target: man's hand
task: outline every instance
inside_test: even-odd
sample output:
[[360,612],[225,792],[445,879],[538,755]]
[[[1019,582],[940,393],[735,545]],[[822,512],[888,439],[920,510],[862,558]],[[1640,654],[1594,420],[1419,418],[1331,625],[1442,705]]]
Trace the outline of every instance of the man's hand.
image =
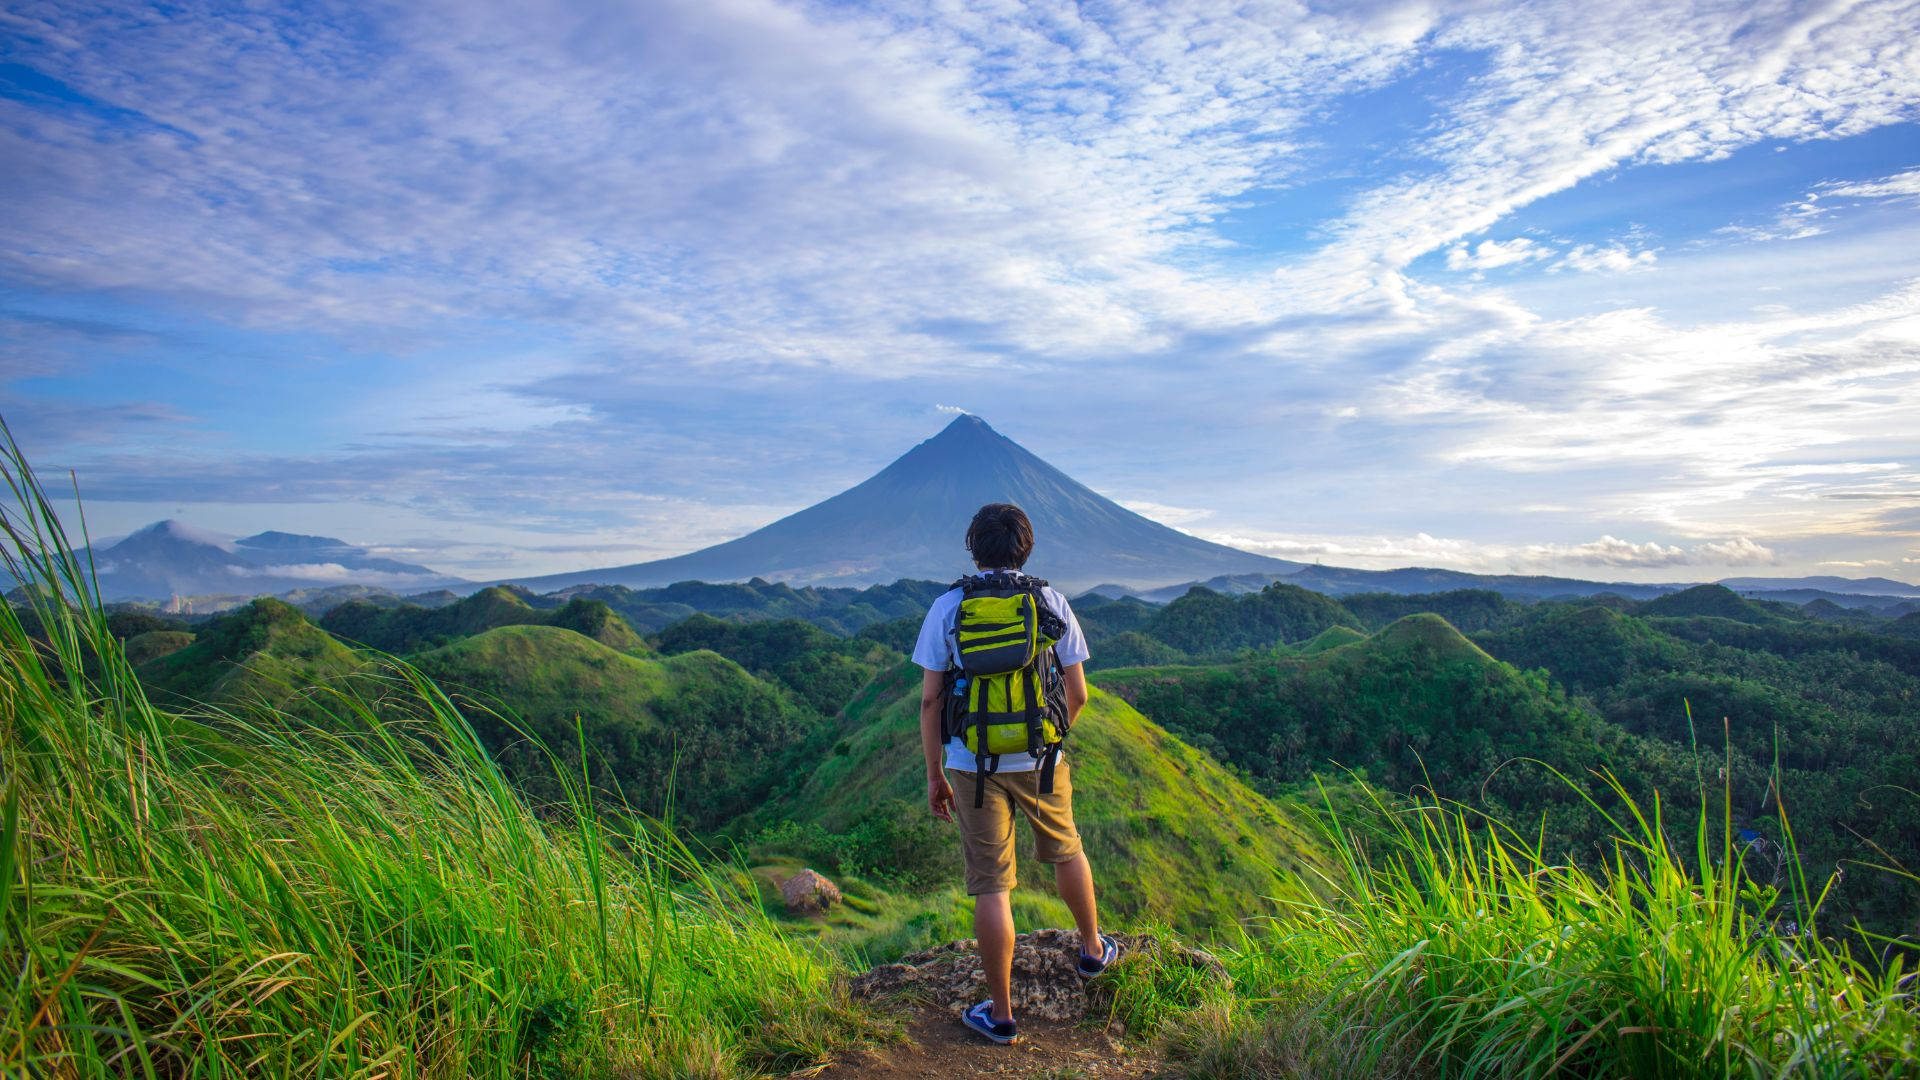
[[928,776],[928,804],[935,817],[943,821],[952,822],[953,793],[950,785],[944,776]]

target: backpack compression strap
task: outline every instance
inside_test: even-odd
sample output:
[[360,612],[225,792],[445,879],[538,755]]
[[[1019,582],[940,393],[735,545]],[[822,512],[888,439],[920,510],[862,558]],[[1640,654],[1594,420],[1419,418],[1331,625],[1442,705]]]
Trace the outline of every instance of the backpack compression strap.
[[[1042,591],[1049,582],[1015,571],[968,575],[954,582],[951,587],[962,590],[963,598],[985,591],[1026,591],[1031,597],[1041,632],[1055,641],[1064,636],[1065,624],[1046,601]],[[1039,762],[1040,772],[1038,794],[1052,794],[1054,787],[1054,773],[1061,745],[1059,741],[1043,744],[1045,699],[1034,671],[1030,668],[1022,674],[1026,681],[1026,720],[1029,736],[1028,753]],[[974,808],[983,808],[985,778],[998,771],[999,755],[986,753],[988,727],[984,709],[974,715],[976,747],[976,784]],[[1052,650],[1050,645],[1045,651],[1045,657],[1051,659]]]

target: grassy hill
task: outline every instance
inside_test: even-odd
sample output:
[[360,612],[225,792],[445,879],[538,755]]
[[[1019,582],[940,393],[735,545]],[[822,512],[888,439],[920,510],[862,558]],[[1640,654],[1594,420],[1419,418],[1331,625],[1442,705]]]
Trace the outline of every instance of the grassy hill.
[[[1287,811],[1250,789],[1214,760],[1188,746],[1111,694],[1096,690],[1067,741],[1077,821],[1101,887],[1103,907],[1123,923],[1162,922],[1198,935],[1213,932],[1257,911],[1288,877],[1322,862],[1321,850],[1306,828]],[[838,828],[865,820],[877,811],[924,815],[924,772],[918,734],[919,668],[903,663],[873,682],[847,709],[835,744],[801,786],[769,807],[768,816]],[[1023,886],[1051,886],[1050,872],[1030,858],[1030,841],[1022,841],[1029,855],[1020,862]],[[958,842],[943,830],[936,840],[953,847]]]
[[230,614],[209,621],[188,643],[172,649],[178,637],[143,644],[140,652],[150,657],[137,668],[141,681],[156,698],[177,705],[200,703],[222,706],[257,703],[289,709],[315,685],[336,682],[365,668],[363,658],[308,621],[299,610],[277,600],[261,598]]
[[649,650],[631,626],[603,602],[577,597],[555,607],[534,607],[522,593],[499,586],[482,589],[456,602],[436,607],[408,604],[384,606],[358,600],[334,607],[319,621],[322,627],[342,640],[399,655],[435,648],[500,627],[522,625],[545,625],[570,629],[616,650],[642,656]]
[[1485,794],[1493,806],[1524,821],[1546,820],[1554,834],[1581,843],[1595,835],[1594,817],[1575,792],[1549,779],[1538,767],[1507,765],[1517,758],[1538,758],[1574,772],[1607,767],[1635,777],[1648,768],[1641,747],[1623,731],[1569,702],[1539,673],[1522,672],[1491,657],[1437,615],[1406,616],[1367,638],[1304,655],[1270,656],[1217,665],[1114,670],[1095,673],[1095,681],[1180,735],[1278,790],[1353,769],[1391,792],[1430,787],[1442,796],[1477,801]]
[[1155,613],[1140,629],[1148,636],[1193,657],[1229,656],[1242,649],[1263,649],[1308,638],[1328,627],[1338,625],[1364,629],[1358,618],[1332,598],[1294,586],[1276,583],[1256,592],[1233,597],[1196,587]]
[[702,614],[687,618],[654,636],[654,646],[665,655],[707,649],[727,657],[760,677],[774,680],[790,689],[803,702],[823,716],[832,716],[881,670],[898,661],[901,652],[867,637],[839,637],[799,618],[745,621],[729,621]]
[[[1783,797],[1807,873],[1817,880],[1846,868],[1829,899],[1829,918],[1838,924],[1856,916],[1889,933],[1911,932],[1920,884],[1901,875],[1860,868],[1859,863],[1920,867],[1920,800],[1908,794],[1920,769],[1920,643],[1819,622],[1745,621],[1718,614],[1644,617],[1602,609],[1555,605],[1530,614],[1514,626],[1476,638],[1490,652],[1519,666],[1544,668],[1606,720],[1672,757],[1699,745],[1707,749],[1714,775],[1728,775],[1738,818],[1778,840],[1785,830],[1773,795]],[[1673,784],[1670,773],[1667,794],[1684,806],[1696,803],[1692,783]]]
[[1366,640],[1368,635],[1343,625],[1329,627],[1294,648],[1294,652],[1299,655],[1313,655],[1356,642]]
[[641,631],[652,633],[699,613],[737,621],[800,618],[838,635],[851,635],[867,626],[897,618],[921,616],[932,599],[948,588],[945,584],[904,579],[890,584],[860,588],[807,586],[800,588],[756,578],[746,582],[716,583],[687,581],[662,587],[637,589],[618,585],[579,586],[561,591],[558,596],[603,602]]
[[136,667],[177,651],[193,643],[194,633],[175,630],[150,630],[125,639],[124,646],[128,662]]
[[557,798],[552,764],[514,728],[516,724],[537,738],[576,776],[580,768],[580,739],[586,740],[589,774],[595,786],[624,797],[633,808],[658,817],[672,809],[676,821],[696,829],[711,828],[762,800],[779,778],[774,769],[787,748],[811,734],[822,721],[780,691],[715,653],[700,651],[659,659],[630,656],[568,629],[540,624],[500,627],[413,657],[413,665],[454,695],[481,738],[507,771],[540,797]]
[[1707,583],[1641,603],[1635,613],[1646,616],[1711,616],[1754,624],[1777,621],[1780,617],[1757,603],[1745,599],[1721,585]]
[[[337,724],[315,724],[238,692],[239,724],[152,706],[84,596],[56,595],[38,614],[52,649],[32,639],[11,606],[0,606],[0,778],[0,935],[9,975],[0,993],[0,1073],[39,1077],[662,1077],[763,1075],[818,1065],[877,1025],[848,1006],[836,967],[769,923],[731,874],[705,869],[668,835],[564,805],[539,814],[503,782],[458,718],[393,669],[383,672],[384,701],[342,702]],[[340,645],[282,605],[266,602],[213,625],[193,646],[209,656],[189,690],[238,691],[232,660],[339,659]]]

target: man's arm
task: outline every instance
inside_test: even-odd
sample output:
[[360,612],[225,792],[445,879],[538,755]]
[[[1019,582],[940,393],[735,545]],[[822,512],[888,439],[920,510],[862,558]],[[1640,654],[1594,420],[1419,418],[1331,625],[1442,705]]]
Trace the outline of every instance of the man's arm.
[[[943,715],[944,711],[945,678],[943,672],[924,669],[920,713],[920,730],[926,769],[929,808],[938,819],[952,821],[953,793],[944,773]],[[1082,702],[1085,697],[1084,680],[1080,682]]]
[[[1080,712],[1088,701],[1089,695],[1082,662],[1063,667],[1063,671],[1068,721],[1069,725],[1076,721]],[[924,725],[924,705],[923,707],[923,727]]]

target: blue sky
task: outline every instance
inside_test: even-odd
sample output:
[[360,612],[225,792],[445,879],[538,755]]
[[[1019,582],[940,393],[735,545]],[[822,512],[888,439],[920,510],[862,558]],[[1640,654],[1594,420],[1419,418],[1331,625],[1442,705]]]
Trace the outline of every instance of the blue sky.
[[966,408],[1105,494],[1192,533],[1295,559],[1655,580],[1811,572],[1920,578],[1920,3],[1126,4],[663,2],[641,3],[8,4],[0,22],[0,410],[43,470],[76,469],[94,531],[111,535],[168,515],[234,534],[273,528],[335,535],[474,578],[609,565],[690,550],[742,532],[854,484]]

